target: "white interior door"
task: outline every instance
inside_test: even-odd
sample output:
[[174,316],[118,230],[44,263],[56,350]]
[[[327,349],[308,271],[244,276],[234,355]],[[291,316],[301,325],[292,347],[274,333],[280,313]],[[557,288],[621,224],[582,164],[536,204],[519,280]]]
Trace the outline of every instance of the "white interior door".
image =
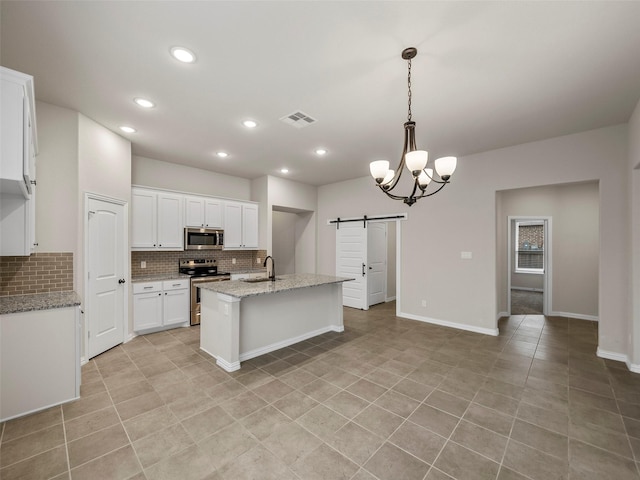
[[387,257],[387,224],[382,222],[367,224],[367,231],[368,297],[368,306],[375,305],[386,301]]
[[336,276],[355,278],[355,281],[343,282],[343,306],[368,310],[368,305],[367,258],[367,231],[362,222],[352,222],[348,223],[340,223],[336,231]]
[[124,205],[94,198],[87,198],[88,211],[87,230],[88,236],[86,261],[88,266],[87,273],[88,282],[87,297],[85,305],[88,333],[87,358],[91,358],[123,342],[126,305],[125,300],[126,279],[125,275],[127,258],[126,251],[125,209]]

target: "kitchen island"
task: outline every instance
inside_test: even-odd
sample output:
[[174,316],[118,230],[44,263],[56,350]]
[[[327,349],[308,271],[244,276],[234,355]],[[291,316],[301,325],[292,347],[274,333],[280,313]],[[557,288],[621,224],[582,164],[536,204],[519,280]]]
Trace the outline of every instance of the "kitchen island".
[[332,276],[311,274],[290,274],[280,276],[274,281],[259,279],[206,283],[201,286],[201,322],[200,349],[217,359],[217,365],[229,372],[239,370],[241,362],[330,331],[343,332],[342,283],[353,279]]

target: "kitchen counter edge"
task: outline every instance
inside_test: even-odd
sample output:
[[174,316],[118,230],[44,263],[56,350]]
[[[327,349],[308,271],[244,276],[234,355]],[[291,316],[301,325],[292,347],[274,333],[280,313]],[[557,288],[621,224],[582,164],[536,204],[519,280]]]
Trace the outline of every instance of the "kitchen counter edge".
[[200,288],[227,295],[238,298],[243,298],[251,296],[278,293],[303,288],[308,288],[323,285],[355,280],[352,278],[315,274],[286,274],[286,275],[276,275],[276,282],[269,281],[256,283],[250,283],[240,280],[225,282],[204,283]]
[[0,296],[0,315],[61,308],[72,307],[81,305],[81,301],[79,295],[74,291],[64,291],[60,292],[56,292],[33,294],[4,296]]

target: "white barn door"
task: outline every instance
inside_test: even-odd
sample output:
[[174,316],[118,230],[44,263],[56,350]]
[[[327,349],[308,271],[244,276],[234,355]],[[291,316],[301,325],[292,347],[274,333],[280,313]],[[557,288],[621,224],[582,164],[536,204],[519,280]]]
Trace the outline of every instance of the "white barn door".
[[339,223],[336,230],[336,276],[355,278],[355,281],[343,282],[343,306],[367,310],[369,306],[368,299],[367,262],[367,230],[362,222]]

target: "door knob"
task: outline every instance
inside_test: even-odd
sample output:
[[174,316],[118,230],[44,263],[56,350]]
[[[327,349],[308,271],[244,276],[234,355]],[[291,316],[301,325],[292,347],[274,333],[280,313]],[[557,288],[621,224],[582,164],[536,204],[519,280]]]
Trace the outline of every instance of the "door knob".
[[119,284],[123,284],[127,281],[124,279],[119,279],[118,282]]

